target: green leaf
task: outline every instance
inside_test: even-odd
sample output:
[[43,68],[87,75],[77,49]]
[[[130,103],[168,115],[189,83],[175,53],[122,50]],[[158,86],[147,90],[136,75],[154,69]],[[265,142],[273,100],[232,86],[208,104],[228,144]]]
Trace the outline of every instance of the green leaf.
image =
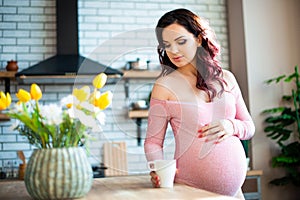
[[[276,134],[278,133],[275,131],[274,131],[272,132],[268,134],[267,133],[267,137],[271,137],[275,135]],[[265,132],[267,132],[266,130]]]
[[296,73],[294,73],[290,75],[284,79],[285,82],[289,82],[295,78],[296,78],[297,74],[296,76]]
[[282,134],[278,133],[272,136],[270,136],[271,139],[276,140],[280,137],[282,137]]
[[277,108],[273,108],[264,110],[262,113],[279,113],[284,111],[285,107],[279,107]]
[[283,98],[282,99],[286,101],[290,101],[293,97],[290,95],[285,95],[281,97]]
[[[270,184],[278,185],[282,185],[293,184],[300,187],[300,145],[299,141],[300,137],[300,80],[298,70],[298,66],[295,66],[295,72],[291,74],[286,76],[284,75],[268,80],[268,83],[276,82],[277,83],[282,80],[286,83],[295,83],[296,89],[291,89],[291,95],[283,95],[282,99],[287,106],[264,110],[263,113],[271,115],[266,118],[264,122],[268,125],[264,129],[264,131],[270,139],[275,140],[281,149],[281,153],[279,155],[272,158],[272,167],[280,167],[285,169],[286,175],[280,178],[276,178],[271,181],[270,180]],[[287,140],[293,141],[287,145],[286,144]],[[292,88],[295,86],[291,85]],[[298,136],[297,138],[293,136]]]
[[265,122],[273,124],[275,124],[279,122],[283,122],[284,126],[288,125],[294,122],[295,121],[294,116],[293,116],[289,114],[284,114],[277,116],[269,117],[265,119]]
[[292,132],[292,131],[288,134],[283,134],[279,142],[285,141],[288,140]]
[[285,75],[281,75],[281,76],[267,80],[266,83],[269,84],[273,82],[279,83],[277,82],[280,82],[283,78],[287,77]]
[[286,184],[290,183],[290,178],[286,177],[282,177],[282,178],[273,179],[273,180],[269,182],[269,183],[273,185],[279,186],[288,185]]
[[288,129],[286,129],[281,126],[269,126],[265,127],[264,131],[267,132],[274,132],[283,134],[287,134],[288,132],[288,134],[292,133],[292,131]]
[[294,155],[300,159],[300,143],[296,141],[294,142],[293,142],[287,145],[282,148],[282,153],[285,155]]
[[296,157],[291,156],[279,155],[281,156],[273,157],[272,162],[272,163],[277,164],[274,166],[279,165],[286,164],[290,164],[299,162],[300,159]]

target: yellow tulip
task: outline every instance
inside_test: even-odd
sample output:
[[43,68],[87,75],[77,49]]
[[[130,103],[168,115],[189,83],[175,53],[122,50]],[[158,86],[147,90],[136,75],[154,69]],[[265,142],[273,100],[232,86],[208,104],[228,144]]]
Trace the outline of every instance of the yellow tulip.
[[101,92],[99,91],[94,91],[92,100],[92,104],[96,106],[97,104],[97,102],[101,95]]
[[73,95],[81,102],[88,100],[88,99],[90,95],[90,88],[87,86],[83,86],[83,87],[79,89],[75,88],[73,91]]
[[31,85],[31,91],[30,89],[31,98],[35,100],[38,100],[42,98],[42,93],[40,87],[36,84],[35,83]]
[[101,73],[99,74],[94,78],[93,82],[93,86],[98,89],[102,88],[105,84],[107,80],[107,75],[105,73]]
[[6,108],[6,106],[2,99],[0,99],[0,110],[5,110]]
[[16,95],[18,99],[22,102],[26,103],[27,102],[30,100],[31,100],[31,96],[30,93],[22,89],[19,89],[18,93]]
[[10,95],[8,92],[6,95],[6,103],[7,107],[9,107],[11,103],[12,100]]
[[111,91],[107,91],[107,92],[102,93],[104,94],[99,95],[99,93],[95,95],[94,100],[94,105],[102,110],[106,109],[110,104],[111,104],[113,95]]
[[11,103],[11,97],[9,93],[8,92],[5,96],[5,93],[1,91],[0,94],[0,110],[3,110],[9,107]]

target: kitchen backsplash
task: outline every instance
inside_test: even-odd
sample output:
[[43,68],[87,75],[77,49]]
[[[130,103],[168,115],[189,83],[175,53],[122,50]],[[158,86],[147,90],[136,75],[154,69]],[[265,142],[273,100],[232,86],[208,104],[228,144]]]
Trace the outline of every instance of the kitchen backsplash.
[[[156,43],[153,30],[157,21],[162,14],[174,8],[185,7],[208,19],[215,30],[218,38],[223,48],[221,58],[224,68],[228,68],[229,63],[228,56],[226,5],[226,0],[188,0],[183,2],[178,0],[145,0],[111,1],[79,0],[79,45],[80,54],[118,69],[122,69],[126,62],[137,58],[150,60],[150,68],[158,68],[158,61],[156,51]],[[20,70],[25,68],[56,54],[56,35],[55,0],[0,0],[0,68],[5,68],[8,60],[17,60]],[[130,80],[129,93],[129,99],[125,99],[124,80],[120,80],[117,84],[107,86],[103,89],[111,89],[114,94],[113,105],[106,112],[107,118],[103,134],[93,134],[97,139],[92,143],[90,160],[92,164],[100,164],[102,157],[102,144],[106,141],[125,141],[127,145],[128,169],[130,174],[147,172],[143,145],[138,147],[136,138],[137,132],[137,126],[134,120],[128,118],[128,101],[147,98],[151,89],[154,80]],[[11,165],[17,166],[22,161],[18,159],[16,151],[23,150],[27,159],[31,156],[32,148],[24,138],[10,128],[12,121],[0,122],[0,167]],[[72,91],[74,85],[42,85],[45,103],[58,101]],[[165,153],[167,157],[171,158],[174,151],[173,135],[169,129],[167,136]],[[14,93],[20,88],[29,88],[29,85],[22,85],[12,84],[10,92]],[[148,120],[144,119],[142,125],[142,138],[144,138]],[[4,83],[2,80],[0,90],[4,90]]]

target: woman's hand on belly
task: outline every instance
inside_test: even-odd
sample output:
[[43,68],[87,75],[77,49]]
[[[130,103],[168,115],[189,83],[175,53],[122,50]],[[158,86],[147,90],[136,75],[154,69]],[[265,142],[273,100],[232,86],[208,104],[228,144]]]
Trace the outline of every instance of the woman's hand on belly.
[[206,137],[206,142],[210,141],[215,140],[215,143],[219,143],[223,141],[227,138],[228,138],[234,134],[234,127],[231,121],[226,119],[222,119],[222,120],[212,122],[201,127],[198,131],[199,134],[198,135],[199,138],[203,138]]

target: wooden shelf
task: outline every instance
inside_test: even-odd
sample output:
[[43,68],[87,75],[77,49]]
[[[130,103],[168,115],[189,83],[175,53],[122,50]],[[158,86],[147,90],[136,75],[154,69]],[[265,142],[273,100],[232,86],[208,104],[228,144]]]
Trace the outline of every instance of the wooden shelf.
[[148,78],[150,79],[157,78],[161,72],[162,71],[156,70],[126,70],[122,72],[124,73],[123,77],[125,79],[148,79]]
[[142,119],[148,118],[148,110],[130,110],[128,113],[129,118],[134,119],[136,120],[137,128],[137,145],[140,146],[141,144],[141,134],[142,130],[141,129]]
[[148,118],[148,110],[132,110],[128,112],[128,117],[131,118]]
[[135,79],[156,79],[159,75],[162,72],[158,70],[124,70],[123,73],[123,77],[122,77],[125,81],[124,87],[125,91],[125,97],[128,98],[129,98],[129,85],[130,80]]
[[15,74],[18,72],[12,71],[0,71],[0,78],[8,78],[12,79],[15,78]]
[[0,113],[0,121],[8,121],[11,119],[5,114]]
[[[127,100],[129,97],[129,85],[130,80],[135,79],[155,79],[160,75],[161,71],[159,70],[126,70],[124,71],[123,72],[123,78],[125,81],[124,88],[125,86],[125,96]],[[140,146],[141,146],[141,132],[142,132],[141,128],[142,120],[148,118],[148,111],[147,109],[145,110],[130,110],[128,113],[128,117],[135,120],[137,125],[137,145]]]

